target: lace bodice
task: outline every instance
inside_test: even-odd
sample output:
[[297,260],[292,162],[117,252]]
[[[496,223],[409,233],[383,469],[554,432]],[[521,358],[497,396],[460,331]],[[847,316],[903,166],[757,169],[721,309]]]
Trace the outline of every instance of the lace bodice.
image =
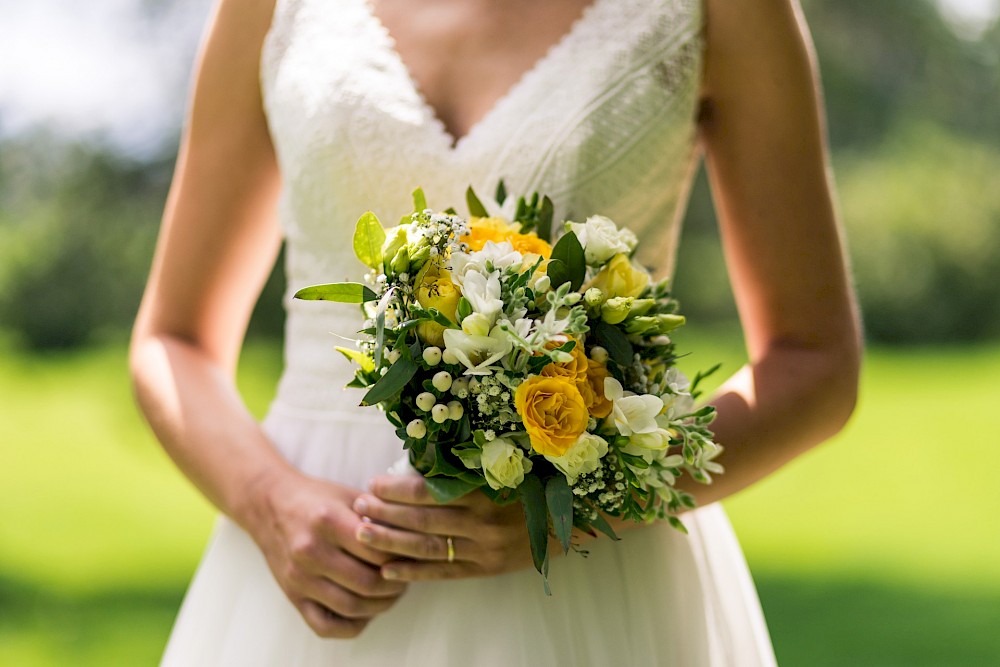
[[[354,257],[350,239],[356,219],[369,209],[390,225],[411,208],[410,191],[420,185],[433,208],[463,207],[465,189],[471,184],[481,195],[491,194],[502,177],[511,193],[545,192],[556,202],[556,218],[580,219],[598,212],[632,228],[640,238],[640,259],[662,272],[671,271],[680,218],[693,169],[695,149],[695,121],[701,61],[701,0],[595,0],[568,31],[456,145],[419,92],[390,37],[366,0],[277,0],[272,26],[265,43],[261,71],[265,108],[285,183],[279,215],[287,241],[287,270],[290,290],[314,283],[359,279],[363,268]],[[356,309],[335,304],[287,302],[286,369],[278,400],[308,409],[357,405],[357,397],[339,392],[350,373],[349,365],[330,350],[336,342],[330,332],[353,339],[360,322]]]

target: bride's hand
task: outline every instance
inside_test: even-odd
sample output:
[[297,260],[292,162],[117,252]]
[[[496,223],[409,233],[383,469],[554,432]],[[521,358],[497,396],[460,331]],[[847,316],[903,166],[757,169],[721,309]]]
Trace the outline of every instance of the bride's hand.
[[[489,576],[529,567],[532,562],[525,520],[520,503],[499,507],[479,490],[446,505],[439,504],[430,496],[422,477],[389,475],[374,478],[369,485],[370,493],[360,495],[354,502],[354,511],[372,521],[361,523],[356,534],[359,541],[383,552],[395,554],[396,558],[382,566],[382,575],[390,580],[417,581]],[[449,562],[449,536],[452,543],[453,562]]]
[[391,607],[405,590],[406,585],[398,581],[387,581],[378,569],[393,556],[359,543],[354,537],[363,520],[350,507],[360,492],[347,487],[300,475],[269,486],[261,495],[261,508],[250,532],[262,550],[279,585],[317,635],[329,638],[350,638],[358,635],[373,617]]

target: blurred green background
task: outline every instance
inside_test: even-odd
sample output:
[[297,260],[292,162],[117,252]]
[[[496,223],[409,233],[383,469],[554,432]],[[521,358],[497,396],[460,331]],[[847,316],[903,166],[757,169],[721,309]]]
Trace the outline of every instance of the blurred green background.
[[[1000,661],[1000,416],[1000,0],[803,0],[822,68],[838,189],[869,346],[858,413],[843,434],[726,503],[756,578],[781,665],[997,665]],[[131,402],[124,358],[128,330],[142,287],[173,162],[186,73],[207,0],[108,0],[100,10],[62,0],[1,6],[0,79],[0,665],[154,665],[213,521],[213,512],[171,465],[144,428]],[[733,371],[743,355],[719,248],[710,196],[702,178],[696,187],[685,230],[676,288],[695,326],[678,337],[692,353],[692,369],[720,358]],[[240,386],[254,412],[263,414],[280,370],[281,278],[276,272],[264,291],[241,364]],[[112,35],[135,55],[123,71],[87,55],[106,50]],[[32,70],[39,42],[49,58]],[[56,20],[53,8],[76,14]]]

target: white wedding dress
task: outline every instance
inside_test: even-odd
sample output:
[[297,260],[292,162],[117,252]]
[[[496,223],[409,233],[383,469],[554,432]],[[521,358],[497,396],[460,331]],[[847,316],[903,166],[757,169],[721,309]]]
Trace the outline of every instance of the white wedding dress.
[[[502,177],[511,193],[545,192],[556,202],[558,219],[601,213],[636,231],[644,245],[643,258],[664,272],[671,271],[679,222],[695,160],[695,119],[702,54],[701,3],[697,0],[595,0],[564,37],[463,137],[455,143],[416,88],[388,33],[365,0],[279,0],[263,52],[261,77],[267,114],[285,182],[280,214],[286,238],[289,288],[361,277],[350,239],[357,217],[370,208],[389,225],[411,209],[410,190],[422,185],[433,208],[464,207],[464,191],[470,184],[482,195],[491,194]],[[412,585],[395,607],[375,619],[357,640],[317,639],[284,596],[251,539],[230,521],[222,518],[183,604],[162,663],[171,666],[368,666],[675,665],[684,667],[775,664],[770,642],[744,558],[721,507],[712,505],[687,514],[688,537],[663,524],[629,531],[621,542],[597,541],[586,558],[574,553],[551,562],[551,597],[545,597],[539,575],[531,569],[498,577]],[[333,350],[338,335],[353,338],[360,325],[356,306],[288,300],[286,369],[264,426],[281,452],[306,473],[361,488],[400,458],[401,445],[378,410],[358,407],[359,393],[342,388],[352,375],[351,365]]]

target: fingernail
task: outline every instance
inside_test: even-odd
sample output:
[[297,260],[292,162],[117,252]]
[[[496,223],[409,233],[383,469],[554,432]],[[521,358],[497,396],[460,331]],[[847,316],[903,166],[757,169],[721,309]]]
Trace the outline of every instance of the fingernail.
[[359,542],[366,543],[370,543],[373,538],[373,532],[370,528],[366,526],[361,526],[357,532],[356,537]]
[[359,498],[355,500],[353,507],[356,513],[361,514],[366,514],[368,510],[368,504],[363,498]]
[[398,569],[391,568],[383,568],[382,575],[385,579],[390,580],[394,580],[398,579],[399,575]]

